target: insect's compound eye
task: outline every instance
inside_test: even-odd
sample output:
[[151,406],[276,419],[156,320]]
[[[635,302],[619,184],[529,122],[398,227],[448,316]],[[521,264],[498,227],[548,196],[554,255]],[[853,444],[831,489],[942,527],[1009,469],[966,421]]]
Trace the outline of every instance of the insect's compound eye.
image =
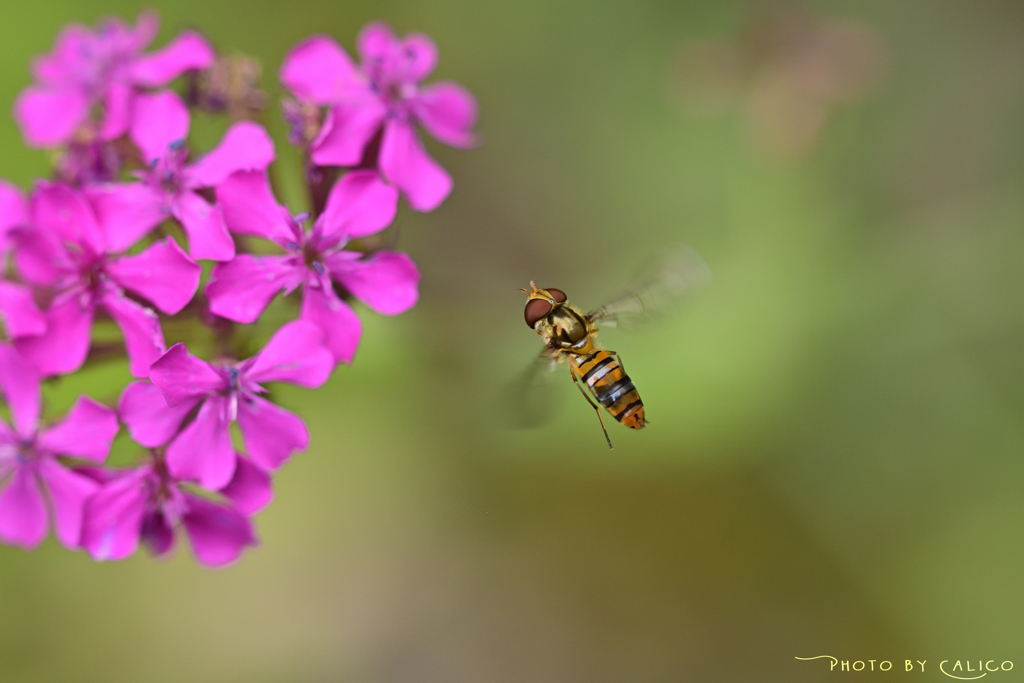
[[554,288],[548,288],[547,290],[551,295],[554,300],[559,303],[564,303],[567,299],[566,295],[562,290]]
[[526,324],[533,330],[535,323],[549,314],[553,307],[548,301],[541,299],[532,299],[526,305],[524,312]]

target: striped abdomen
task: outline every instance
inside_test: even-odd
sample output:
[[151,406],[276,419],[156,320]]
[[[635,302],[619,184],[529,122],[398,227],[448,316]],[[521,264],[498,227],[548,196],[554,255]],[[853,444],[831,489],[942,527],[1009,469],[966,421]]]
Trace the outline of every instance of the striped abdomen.
[[612,416],[621,423],[634,429],[642,429],[646,423],[644,416],[644,406],[634,385],[619,363],[610,355],[604,351],[599,350],[590,354],[573,356],[571,360],[580,378],[598,402],[605,407]]

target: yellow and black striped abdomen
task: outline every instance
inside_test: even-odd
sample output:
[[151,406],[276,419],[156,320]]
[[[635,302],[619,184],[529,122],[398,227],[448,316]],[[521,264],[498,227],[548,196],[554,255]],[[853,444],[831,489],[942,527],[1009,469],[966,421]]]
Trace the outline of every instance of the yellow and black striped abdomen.
[[644,409],[642,401],[634,385],[619,363],[607,352],[599,350],[590,354],[573,356],[571,360],[580,378],[597,401],[606,408],[611,415],[621,423],[634,429],[642,429],[646,423],[644,416]]

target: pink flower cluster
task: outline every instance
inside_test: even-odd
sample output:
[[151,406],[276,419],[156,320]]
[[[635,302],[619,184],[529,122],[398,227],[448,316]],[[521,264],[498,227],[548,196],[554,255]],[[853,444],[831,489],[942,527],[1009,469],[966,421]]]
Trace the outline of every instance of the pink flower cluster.
[[[400,40],[383,24],[368,25],[358,37],[359,66],[328,36],[311,37],[289,52],[279,74],[290,94],[283,111],[304,154],[311,210],[295,214],[275,198],[271,181],[276,147],[265,129],[253,120],[233,120],[214,149],[198,151],[188,145],[192,108],[236,96],[248,103],[264,101],[259,93],[195,93],[195,84],[220,82],[201,75],[223,61],[203,36],[187,31],[156,52],[143,52],[158,32],[157,17],[144,12],[134,28],[111,18],[92,28],[73,24],[61,32],[52,51],[33,62],[34,83],[20,94],[13,109],[28,146],[58,149],[53,178],[38,180],[28,193],[0,180],[0,252],[6,264],[0,280],[0,312],[7,340],[0,344],[0,392],[9,409],[10,424],[0,421],[0,541],[32,550],[52,529],[59,543],[105,561],[126,558],[142,543],[158,557],[173,550],[178,530],[184,530],[198,561],[207,566],[225,566],[258,541],[251,517],[271,502],[273,473],[310,442],[303,419],[269,400],[266,384],[284,382],[315,389],[326,382],[337,365],[352,363],[362,332],[355,302],[384,315],[400,314],[416,304],[420,274],[410,256],[366,241],[392,224],[402,193],[414,210],[432,211],[450,194],[452,179],[426,152],[417,134],[419,124],[440,141],[463,148],[474,145],[475,103],[469,92],[450,82],[420,87],[438,59],[430,39],[414,33]],[[111,407],[83,395],[63,419],[43,423],[42,383],[92,364],[124,356],[134,380]],[[280,292],[296,312],[260,349],[248,346],[264,310]],[[127,468],[104,465],[122,423],[138,449],[137,461]],[[169,347],[163,329],[172,318],[174,334],[198,349],[214,349],[204,361],[179,341]],[[121,343],[95,341],[94,326],[120,329]],[[191,85],[184,96],[169,87],[181,77]],[[243,448],[231,438],[236,423]],[[220,106],[218,113],[252,108]],[[201,260],[214,262],[204,277]]]

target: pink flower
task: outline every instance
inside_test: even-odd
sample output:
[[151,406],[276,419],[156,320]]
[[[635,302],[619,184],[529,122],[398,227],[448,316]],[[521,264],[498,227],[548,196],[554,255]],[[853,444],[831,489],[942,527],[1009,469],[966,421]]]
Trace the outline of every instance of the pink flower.
[[237,462],[232,480],[211,500],[209,491],[205,497],[180,486],[181,481],[170,474],[161,456],[155,452],[148,462],[137,467],[115,472],[89,500],[85,508],[80,543],[95,560],[121,560],[135,553],[141,540],[155,556],[167,556],[175,547],[175,529],[183,527],[198,561],[209,567],[221,567],[236,560],[246,547],[255,546],[258,542],[250,517],[268,504],[272,497],[270,477],[246,459],[236,455]]
[[[44,315],[46,332],[32,336],[20,336],[14,341],[17,349],[45,375],[69,373],[79,368],[85,360],[90,344],[90,333],[96,312],[101,309],[116,322],[123,332],[132,374],[145,377],[151,364],[163,353],[165,346],[159,322],[154,312],[125,296],[126,289],[149,301],[158,309],[169,314],[177,313],[190,301],[198,286],[201,269],[169,236],[136,255],[112,256],[108,236],[97,222],[91,207],[82,194],[65,185],[40,183],[30,201],[30,228],[16,229],[14,233],[16,244],[15,263],[20,274],[29,284],[49,290],[54,297]],[[10,310],[4,310],[10,324]],[[21,310],[22,318],[30,314]]]
[[175,93],[167,91],[152,95],[139,95],[129,134],[150,168],[141,174],[142,183],[99,186],[86,190],[114,250],[127,249],[170,214],[180,221],[189,238],[191,256],[196,259],[228,260],[235,255],[234,243],[224,226],[221,214],[195,191],[220,184],[232,173],[239,170],[264,170],[276,158],[273,142],[262,127],[252,122],[238,122],[231,126],[218,146],[197,161],[186,164],[188,150],[185,143],[190,127],[190,117],[187,107]]
[[369,162],[377,164],[385,177],[405,192],[413,209],[427,212],[437,207],[451,191],[452,181],[448,173],[428,155],[414,128],[418,122],[435,138],[452,146],[466,148],[476,144],[471,130],[477,118],[477,108],[473,95],[453,82],[440,82],[424,87],[418,84],[433,71],[437,61],[437,50],[432,40],[423,34],[410,34],[400,41],[385,23],[372,23],[359,34],[357,48],[363,63],[360,70],[355,67],[343,49],[329,36],[315,36],[292,48],[280,70],[281,82],[299,97],[331,108],[319,135],[311,147],[311,160],[318,165],[356,166],[360,163],[368,143],[378,132],[382,132],[379,157]]
[[253,323],[279,291],[289,292],[302,285],[303,297],[300,319],[315,323],[325,334],[325,343],[337,362],[351,363],[361,334],[360,320],[334,290],[335,281],[375,311],[389,315],[401,313],[413,306],[418,298],[419,273],[411,259],[401,252],[380,251],[368,256],[344,249],[348,241],[381,231],[394,217],[397,192],[382,182],[376,172],[366,170],[349,172],[332,187],[324,212],[309,231],[302,228],[305,217],[294,217],[274,199],[264,173],[236,173],[218,188],[217,194],[229,229],[236,233],[256,235],[276,242],[286,252],[281,255],[240,255],[232,261],[216,265],[205,291],[213,313],[238,322]]
[[99,137],[103,140],[115,139],[127,131],[136,94],[140,88],[163,86],[187,70],[206,68],[214,61],[214,52],[207,42],[195,32],[184,32],[162,50],[146,55],[141,53],[157,34],[158,20],[155,14],[145,12],[140,15],[134,30],[115,18],[104,19],[94,31],[77,23],[66,27],[59,35],[51,52],[35,60],[31,68],[37,82],[21,92],[15,103],[15,116],[29,145],[35,147],[53,147],[69,141],[80,127],[89,120],[92,109],[98,105],[102,108],[102,117],[97,121]]
[[40,378],[34,369],[9,346],[0,346],[0,384],[11,411],[13,426],[0,421],[0,481],[4,482],[0,500],[0,541],[30,549],[39,545],[46,536],[51,513],[56,537],[67,548],[78,548],[84,503],[98,488],[92,480],[67,468],[58,460],[58,456],[71,456],[99,463],[105,460],[119,427],[114,411],[84,396],[80,397],[65,419],[48,428],[39,429],[41,403]]
[[243,361],[222,361],[212,364],[192,356],[182,343],[175,344],[151,367],[150,376],[153,385],[138,383],[129,386],[122,399],[120,409],[132,435],[138,442],[148,446],[164,443],[174,435],[188,416],[194,415],[168,446],[166,458],[169,471],[174,478],[193,480],[209,490],[219,490],[229,483],[236,469],[236,460],[230,432],[230,424],[237,419],[250,459],[263,470],[275,470],[296,450],[306,449],[309,435],[301,419],[261,397],[267,391],[258,383],[281,381],[311,388],[319,387],[327,380],[334,365],[330,352],[322,346],[322,335],[315,325],[295,320],[280,328],[257,355]]

